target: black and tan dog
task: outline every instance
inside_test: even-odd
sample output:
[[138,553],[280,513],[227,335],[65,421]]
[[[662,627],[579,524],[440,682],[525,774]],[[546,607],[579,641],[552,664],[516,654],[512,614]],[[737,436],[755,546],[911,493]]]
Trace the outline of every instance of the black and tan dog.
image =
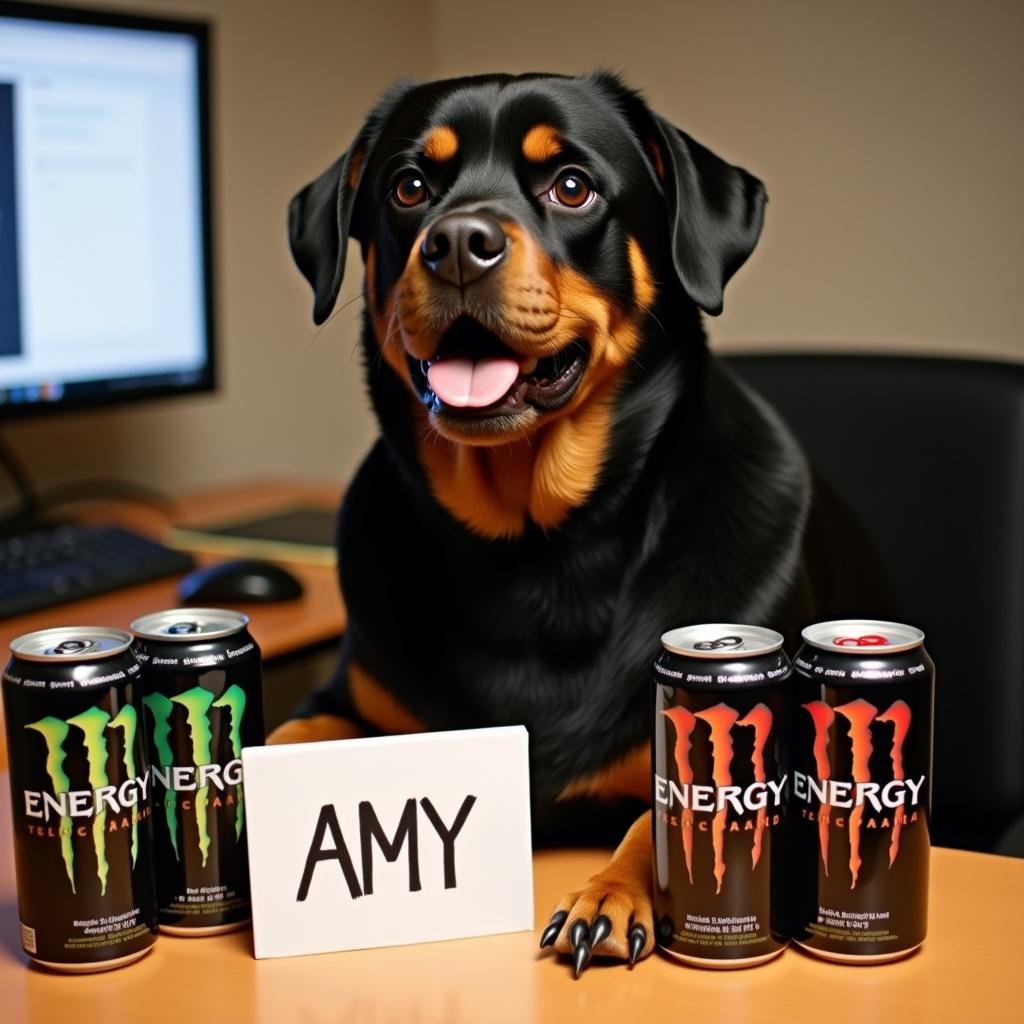
[[[292,200],[289,225],[293,255],[315,292],[314,320],[323,324],[338,299],[349,235],[360,241],[366,270],[365,358],[369,387],[383,433],[347,491],[340,518],[339,567],[350,624],[336,676],[273,739],[285,741],[521,723],[529,729],[536,828],[545,837],[590,838],[617,820],[609,805],[632,797],[634,817],[650,799],[648,673],[662,630],[701,621],[766,623],[792,635],[818,611],[842,612],[813,574],[841,587],[840,568],[807,551],[826,535],[812,507],[810,479],[801,451],[770,408],[708,356],[700,312],[719,313],[725,284],[752,252],[762,227],[766,193],[760,181],[721,159],[655,114],[615,77],[494,76],[397,87],[374,110],[348,152]],[[594,952],[634,961],[652,949],[649,813],[631,826],[608,868],[560,903],[542,941],[574,956],[577,972]]]

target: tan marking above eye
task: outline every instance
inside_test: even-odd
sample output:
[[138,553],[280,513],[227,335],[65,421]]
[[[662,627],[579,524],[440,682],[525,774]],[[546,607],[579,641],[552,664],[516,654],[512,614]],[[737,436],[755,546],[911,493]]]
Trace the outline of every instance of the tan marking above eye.
[[459,150],[459,138],[452,127],[445,125],[434,128],[429,134],[424,144],[423,153],[426,158],[436,162],[444,162],[454,157]]
[[525,134],[522,144],[523,155],[532,162],[543,163],[560,154],[563,149],[557,129],[549,125],[539,124],[533,127]]

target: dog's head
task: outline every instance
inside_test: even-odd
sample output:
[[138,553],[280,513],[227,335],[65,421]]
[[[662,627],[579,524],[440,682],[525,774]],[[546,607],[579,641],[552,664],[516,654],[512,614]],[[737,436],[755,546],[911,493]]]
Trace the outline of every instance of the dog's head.
[[314,288],[314,321],[322,324],[333,310],[342,280],[348,235],[360,240],[366,267],[366,297],[376,342],[390,370],[399,375],[424,408],[433,428],[451,441],[487,446],[530,435],[613,389],[627,366],[638,358],[648,320],[667,304],[720,312],[724,285],[751,253],[760,231],[766,194],[759,180],[720,159],[648,109],[641,99],[610,75],[579,76],[482,76],[421,85],[400,85],[378,105],[346,154],[293,199],[288,220],[293,257]]

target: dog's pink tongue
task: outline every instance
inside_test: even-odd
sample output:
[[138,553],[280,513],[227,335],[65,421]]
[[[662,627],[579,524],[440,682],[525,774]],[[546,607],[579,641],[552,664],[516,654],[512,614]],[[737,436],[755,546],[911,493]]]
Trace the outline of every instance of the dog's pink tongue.
[[445,404],[455,407],[485,407],[498,401],[507,393],[519,374],[519,365],[515,360],[506,358],[486,358],[475,361],[460,358],[440,359],[430,365],[427,371],[427,378],[432,389]]

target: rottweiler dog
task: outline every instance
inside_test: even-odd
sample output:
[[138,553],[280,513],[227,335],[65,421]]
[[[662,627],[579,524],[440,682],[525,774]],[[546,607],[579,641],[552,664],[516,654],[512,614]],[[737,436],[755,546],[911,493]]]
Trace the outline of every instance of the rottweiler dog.
[[709,355],[700,315],[721,311],[724,285],[750,256],[761,231],[767,193],[759,179],[723,160],[648,108],[642,97],[611,75],[496,74],[423,84],[401,83],[381,100],[346,153],[293,199],[289,213],[291,252],[314,291],[313,320],[324,324],[336,305],[350,236],[360,241],[365,267],[364,367],[382,434],[346,491],[339,521],[339,573],[350,622],[335,676],[271,739],[282,742],[522,723],[529,729],[535,827],[539,840],[589,842],[623,828],[622,805],[634,820],[607,868],[558,904],[541,941],[573,956],[577,974],[594,952],[634,962],[652,950],[649,673],[663,630],[695,621],[771,624],[792,638],[814,616],[859,609],[828,540],[837,527],[821,511],[802,452],[775,412]]

